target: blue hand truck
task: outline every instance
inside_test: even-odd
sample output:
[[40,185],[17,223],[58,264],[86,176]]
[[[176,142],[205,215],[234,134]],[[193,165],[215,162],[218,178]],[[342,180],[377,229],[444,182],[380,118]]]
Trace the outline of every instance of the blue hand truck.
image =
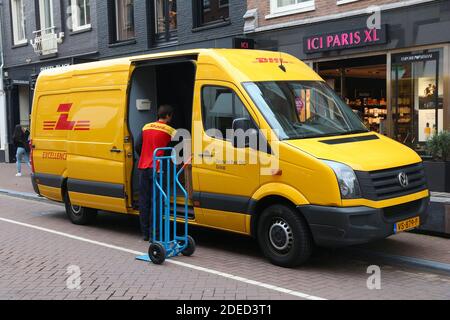
[[[188,193],[184,186],[180,183],[179,177],[191,160],[187,161],[177,173],[175,148],[168,147],[154,149],[153,158],[153,170],[152,229],[152,235],[148,252],[148,257],[154,264],[161,264],[168,258],[182,254],[186,256],[191,256],[195,250],[195,242],[193,238],[188,235]],[[177,234],[177,203],[177,188],[179,188],[184,196],[184,213],[181,220],[185,223],[183,233],[181,236]],[[164,151],[166,155],[157,156],[158,151]],[[159,173],[156,171],[159,167]],[[171,211],[173,215],[171,220]],[[171,233],[171,227],[173,228]]]

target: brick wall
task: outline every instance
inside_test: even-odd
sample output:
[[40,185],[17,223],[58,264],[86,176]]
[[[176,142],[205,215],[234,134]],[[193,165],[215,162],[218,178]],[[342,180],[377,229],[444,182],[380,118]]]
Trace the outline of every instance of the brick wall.
[[373,5],[380,5],[390,3],[401,2],[397,0],[360,0],[355,2],[339,5],[337,5],[337,0],[315,0],[315,10],[301,13],[287,15],[275,18],[266,19],[265,17],[270,14],[270,0],[247,0],[247,6],[248,10],[258,8],[258,23],[259,27],[299,20],[329,15],[360,9],[364,9]]
[[[34,51],[28,40],[34,40],[33,31],[37,30],[36,13],[38,9],[35,5],[34,1],[28,0],[24,2],[25,28],[27,41],[26,45],[14,46],[12,37],[13,37],[11,17],[11,1],[3,1],[3,14],[2,29],[5,63],[6,68],[17,65],[25,65],[36,62],[40,62],[40,57]],[[70,0],[63,0],[61,1],[53,1],[53,18],[57,33],[64,32],[65,35],[62,43],[58,45],[58,54],[57,58],[62,58],[97,51],[97,15],[96,10],[97,8],[96,1],[91,1],[91,29],[87,31],[76,33],[70,31],[66,23],[68,16],[66,10]]]

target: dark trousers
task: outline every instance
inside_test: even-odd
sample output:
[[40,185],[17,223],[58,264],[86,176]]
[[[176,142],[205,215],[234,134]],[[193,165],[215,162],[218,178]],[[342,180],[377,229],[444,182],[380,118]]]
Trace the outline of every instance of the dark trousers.
[[[146,169],[139,169],[139,201],[140,221],[141,231],[143,236],[147,236],[152,240],[152,232],[153,222],[152,218],[153,214],[153,175],[153,170],[150,168]],[[157,204],[159,199],[157,197]],[[157,225],[158,228],[158,222]]]

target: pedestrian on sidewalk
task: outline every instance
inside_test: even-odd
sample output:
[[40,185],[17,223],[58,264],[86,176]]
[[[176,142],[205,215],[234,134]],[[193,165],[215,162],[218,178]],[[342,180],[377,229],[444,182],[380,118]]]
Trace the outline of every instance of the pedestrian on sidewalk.
[[[161,105],[158,109],[158,121],[146,124],[143,128],[141,133],[135,143],[135,148],[140,157],[138,165],[139,173],[139,200],[140,222],[143,238],[146,242],[151,238],[152,232],[156,232],[156,238],[158,238],[158,230],[152,231],[152,209],[153,189],[153,153],[157,148],[166,147],[170,142],[176,131],[169,124],[172,119],[173,109],[172,105]],[[156,156],[160,156],[165,153],[161,151]],[[159,172],[158,168],[155,169]]]
[[27,165],[31,168],[29,160],[29,151],[30,151],[27,137],[26,130],[19,124],[15,126],[13,137],[13,142],[16,149],[16,162],[17,170],[16,177],[22,176],[21,169],[21,163],[23,157]]

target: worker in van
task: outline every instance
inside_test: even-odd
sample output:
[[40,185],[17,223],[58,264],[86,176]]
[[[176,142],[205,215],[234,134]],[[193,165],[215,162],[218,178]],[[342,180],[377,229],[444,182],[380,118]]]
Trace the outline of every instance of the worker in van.
[[[152,206],[153,192],[152,188],[153,184],[153,154],[155,149],[165,147],[169,144],[172,138],[175,134],[176,130],[169,125],[172,119],[173,113],[173,106],[166,104],[160,106],[157,111],[158,121],[146,124],[143,128],[135,144],[135,148],[140,156],[138,165],[139,173],[139,200],[140,222],[141,230],[145,241],[149,240],[152,233],[152,225],[151,221],[152,215]],[[160,156],[165,153],[161,151],[156,154]],[[158,238],[158,230],[154,230]],[[159,173],[158,163],[156,169]]]

